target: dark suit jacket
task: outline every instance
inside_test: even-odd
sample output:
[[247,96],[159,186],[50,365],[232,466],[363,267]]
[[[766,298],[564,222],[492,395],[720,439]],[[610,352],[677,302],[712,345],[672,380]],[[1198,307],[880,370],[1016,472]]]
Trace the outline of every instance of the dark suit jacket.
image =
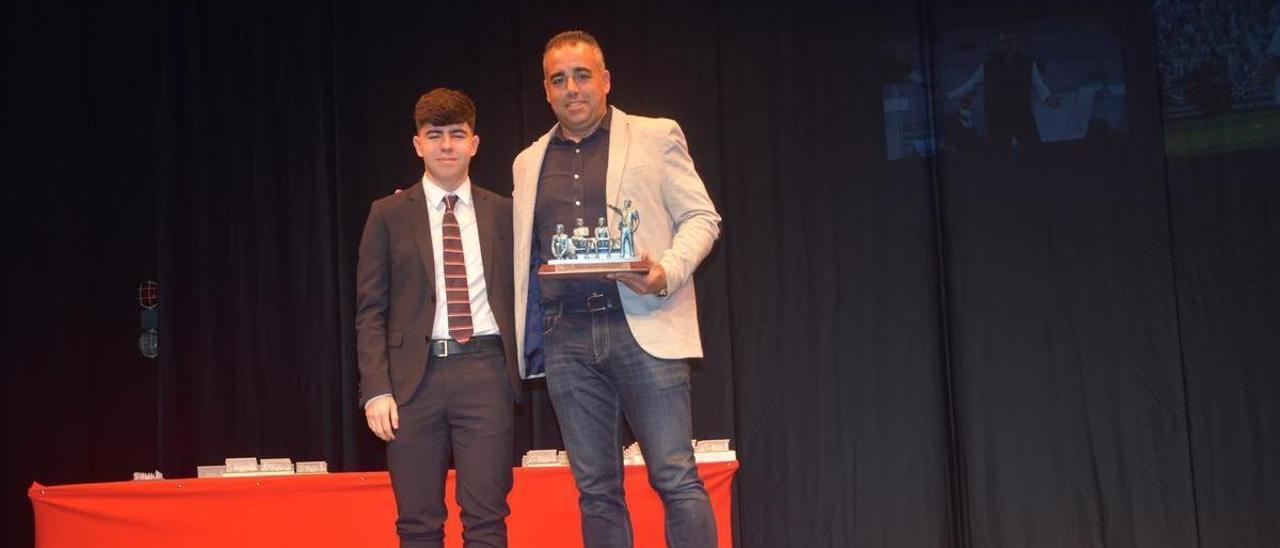
[[[398,404],[407,403],[423,377],[427,361],[427,344],[432,332],[436,301],[433,247],[424,188],[420,182],[400,193],[379,199],[373,203],[361,238],[356,276],[357,292],[356,328],[358,365],[360,373],[360,404],[377,395],[391,393]],[[516,338],[514,324],[511,210],[512,201],[477,186],[472,185],[488,300],[502,336],[512,399],[519,400],[519,377],[515,352]]]

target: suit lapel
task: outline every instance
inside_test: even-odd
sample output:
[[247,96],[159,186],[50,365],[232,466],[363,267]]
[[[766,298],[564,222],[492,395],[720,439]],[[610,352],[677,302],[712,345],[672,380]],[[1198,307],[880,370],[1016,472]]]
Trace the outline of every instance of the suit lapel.
[[478,191],[473,181],[472,186],[472,195],[475,206],[475,213],[481,250],[481,258],[484,265],[484,273],[486,288],[495,288],[494,274],[496,262],[492,261],[495,256],[494,244],[496,235],[494,232],[497,226],[493,204],[487,195]]
[[434,288],[434,256],[430,226],[430,218],[427,210],[425,190],[421,182],[408,190],[409,214],[413,236],[428,283],[428,286]]
[[[624,171],[629,145],[630,136],[629,125],[626,114],[616,108],[611,107],[613,111],[610,128],[608,162],[606,178],[606,196],[607,204],[622,208],[622,199],[620,195],[621,185],[621,178]],[[616,215],[611,208],[606,207],[606,213],[609,218],[608,226],[615,226],[617,220]]]

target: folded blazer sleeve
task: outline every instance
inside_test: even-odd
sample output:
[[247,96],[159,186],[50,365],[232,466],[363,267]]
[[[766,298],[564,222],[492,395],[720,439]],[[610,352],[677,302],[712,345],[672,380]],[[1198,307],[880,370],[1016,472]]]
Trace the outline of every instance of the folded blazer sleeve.
[[698,265],[708,254],[719,234],[721,217],[716,211],[703,182],[696,171],[682,131],[676,122],[670,120],[663,155],[665,173],[662,196],[664,205],[675,229],[671,246],[658,260],[666,274],[668,293],[674,293],[687,284]]
[[387,325],[391,264],[389,244],[389,232],[381,202],[375,201],[371,207],[359,245],[356,278],[357,293],[356,298],[357,362],[360,375],[360,405],[372,397],[392,392],[389,371],[389,360],[387,346]]

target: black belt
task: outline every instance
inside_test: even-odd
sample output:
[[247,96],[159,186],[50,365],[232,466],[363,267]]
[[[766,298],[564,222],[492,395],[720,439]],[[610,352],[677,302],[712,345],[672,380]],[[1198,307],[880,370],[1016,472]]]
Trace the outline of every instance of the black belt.
[[558,308],[563,313],[595,313],[615,310],[619,310],[623,307],[615,299],[609,296],[596,293],[583,299],[567,299],[562,301],[557,305],[551,305],[547,308],[552,310]]
[[469,354],[492,349],[501,349],[503,345],[500,335],[484,335],[471,338],[467,343],[460,343],[452,339],[437,339],[428,341],[428,352],[431,357],[447,357],[456,355]]

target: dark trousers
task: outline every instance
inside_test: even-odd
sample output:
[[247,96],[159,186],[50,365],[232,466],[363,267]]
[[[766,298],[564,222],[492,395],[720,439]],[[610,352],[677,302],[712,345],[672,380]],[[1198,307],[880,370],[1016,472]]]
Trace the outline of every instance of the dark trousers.
[[505,371],[504,357],[501,349],[430,359],[422,381],[409,401],[398,406],[400,428],[387,447],[388,464],[398,511],[396,526],[402,547],[443,547],[443,525],[447,515],[444,499],[444,489],[451,452],[456,470],[456,498],[460,507],[465,546],[507,546],[506,518],[510,512],[506,498],[512,486],[513,404]]
[[993,145],[1009,147],[1015,138],[1019,146],[1028,146],[1041,144],[1041,140],[1033,112],[1024,98],[1020,106],[998,107],[988,106],[988,128],[989,142]]

